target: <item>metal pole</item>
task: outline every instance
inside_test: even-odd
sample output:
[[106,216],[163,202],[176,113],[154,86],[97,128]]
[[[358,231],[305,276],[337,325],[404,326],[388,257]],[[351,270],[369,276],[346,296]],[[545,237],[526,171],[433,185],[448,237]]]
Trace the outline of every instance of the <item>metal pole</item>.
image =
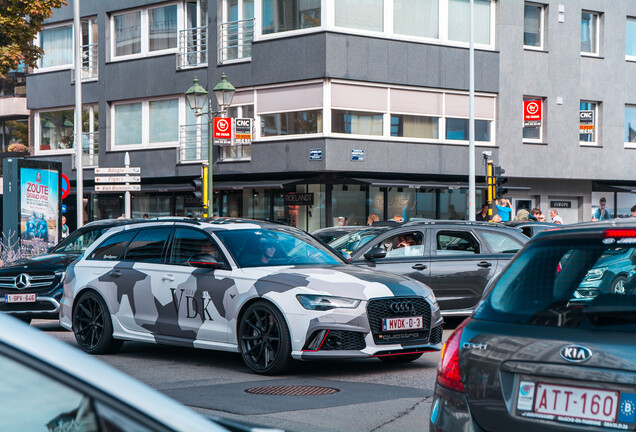
[[207,211],[208,217],[214,217],[213,198],[214,195],[213,190],[213,137],[214,115],[209,118],[208,131],[208,162],[207,185],[207,204],[208,208]]
[[470,21],[469,30],[470,34],[469,49],[469,221],[476,221],[476,207],[475,203],[476,197],[475,172],[475,142],[474,119],[474,93],[475,89],[474,78],[474,0],[470,0]]
[[75,63],[74,67],[75,81],[75,105],[74,128],[74,139],[76,162],[76,196],[77,200],[76,204],[77,224],[77,228],[82,227],[84,223],[83,216],[84,209],[83,202],[83,158],[82,125],[82,103],[81,80],[82,59],[81,44],[80,0],[73,0],[74,22],[73,27]]
[[[131,195],[130,191],[125,191],[125,218],[130,219],[131,217]],[[129,154],[127,151],[125,154],[125,159],[124,163],[126,169],[130,167],[130,159]],[[126,186],[127,186],[131,183],[126,182]],[[128,176],[128,173],[125,175]]]

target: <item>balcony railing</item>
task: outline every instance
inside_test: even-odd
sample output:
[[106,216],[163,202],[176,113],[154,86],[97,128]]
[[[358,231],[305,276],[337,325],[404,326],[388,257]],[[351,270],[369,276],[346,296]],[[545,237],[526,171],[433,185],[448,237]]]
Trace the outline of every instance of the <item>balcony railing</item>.
[[[83,151],[82,166],[83,168],[99,166],[98,160],[99,154],[99,144],[98,140],[99,132],[94,132],[90,133],[82,133],[82,143]],[[72,161],[72,166],[75,170],[76,166],[76,154],[73,154]]]
[[98,77],[98,44],[94,44],[82,45],[82,63],[81,74],[82,80],[86,80],[93,79]]
[[250,58],[252,51],[252,43],[254,35],[254,18],[223,23],[219,26],[218,47],[218,60],[220,64],[228,61]]
[[219,155],[219,160],[222,161],[247,160],[251,160],[251,144],[234,144],[230,145],[223,145],[219,146],[220,150]]
[[177,69],[202,65],[206,65],[208,62],[208,27],[206,26],[199,27],[182,30],[179,33],[179,51],[177,57]]
[[207,123],[182,125],[181,124],[180,129],[179,141],[180,145],[179,150],[179,162],[200,161],[208,161],[208,127]]

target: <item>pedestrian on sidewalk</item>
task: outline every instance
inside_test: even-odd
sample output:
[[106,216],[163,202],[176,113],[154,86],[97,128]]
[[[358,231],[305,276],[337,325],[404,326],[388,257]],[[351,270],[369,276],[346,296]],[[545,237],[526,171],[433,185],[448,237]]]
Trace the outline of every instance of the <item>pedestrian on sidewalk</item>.
[[511,220],[511,216],[512,210],[511,204],[509,200],[505,198],[502,198],[495,201],[497,210],[502,222],[506,222]]
[[550,212],[550,215],[553,223],[559,224],[563,224],[563,219],[558,215],[558,211],[554,209],[553,208]]

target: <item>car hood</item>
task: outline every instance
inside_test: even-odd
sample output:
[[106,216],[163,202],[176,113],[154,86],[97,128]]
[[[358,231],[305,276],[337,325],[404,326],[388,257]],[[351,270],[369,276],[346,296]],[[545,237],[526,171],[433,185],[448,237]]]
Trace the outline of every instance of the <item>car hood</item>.
[[71,263],[77,259],[80,253],[66,253],[62,254],[45,254],[34,257],[21,259],[3,267],[0,271],[12,271],[18,269],[30,268],[31,269],[46,267],[56,269],[58,268],[62,270],[66,269]]
[[318,293],[364,299],[376,297],[395,296],[405,297],[414,296],[428,296],[432,291],[426,285],[406,277],[383,271],[347,265],[335,265],[331,266],[297,266],[246,268],[242,269],[245,275],[256,280],[255,287],[261,296],[268,292],[301,288]]
[[627,252],[619,255],[607,256],[602,258],[595,264],[594,268],[604,267],[612,265],[624,261],[625,265],[629,265],[629,254]]

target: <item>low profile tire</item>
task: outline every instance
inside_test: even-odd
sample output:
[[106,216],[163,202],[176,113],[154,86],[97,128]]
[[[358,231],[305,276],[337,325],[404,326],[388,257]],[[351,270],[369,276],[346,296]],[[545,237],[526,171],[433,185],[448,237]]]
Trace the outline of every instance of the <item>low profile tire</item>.
[[272,375],[280,374],[288,368],[291,360],[291,347],[289,331],[282,315],[277,308],[266,302],[260,301],[248,307],[241,319],[239,327],[239,345],[241,354],[246,365],[257,374]]
[[384,356],[378,358],[385,363],[405,363],[414,361],[420,358],[424,353],[417,353],[415,354],[394,355],[388,356]]
[[624,294],[626,293],[625,289],[626,279],[624,276],[618,276],[612,283],[610,290],[610,293],[615,294]]
[[30,324],[32,320],[32,318],[31,317],[16,315],[14,315],[16,318],[23,322],[27,324]]
[[104,301],[101,296],[94,292],[88,292],[80,296],[75,305],[72,318],[72,326],[75,337],[78,344],[81,349],[91,354],[104,354],[116,352],[121,346],[124,341],[113,339],[113,332],[112,323],[108,309]]

